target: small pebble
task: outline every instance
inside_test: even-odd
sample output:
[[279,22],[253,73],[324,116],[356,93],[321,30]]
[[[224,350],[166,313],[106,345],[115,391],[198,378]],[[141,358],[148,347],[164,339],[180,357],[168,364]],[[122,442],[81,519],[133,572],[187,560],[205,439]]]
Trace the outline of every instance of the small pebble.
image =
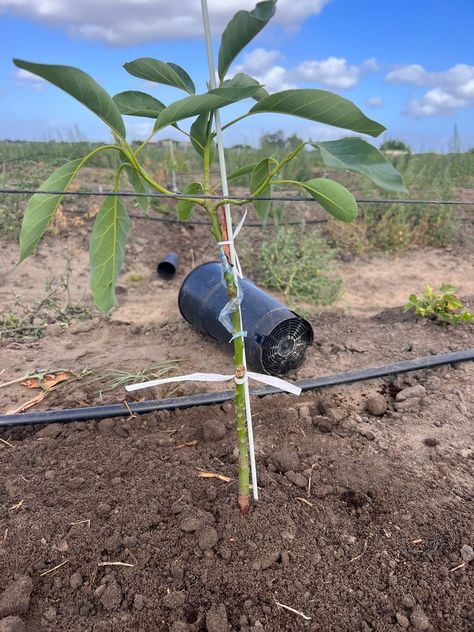
[[205,527],[199,534],[198,541],[199,547],[203,550],[209,550],[213,548],[217,544],[219,540],[219,536],[217,531],[212,527]]
[[396,395],[396,401],[400,402],[404,401],[408,399],[419,398],[426,396],[426,389],[421,385],[419,384],[414,386],[409,387],[402,390]]
[[206,614],[206,628],[208,632],[228,632],[230,629],[226,609],[224,604],[215,605],[215,603],[211,608]]
[[282,449],[284,450],[278,450],[274,452],[270,455],[269,460],[274,466],[277,471],[284,473],[288,471],[297,471],[299,468],[299,459],[296,453],[288,450]]
[[0,632],[25,632],[26,630],[25,625],[23,621],[20,617],[16,616],[9,616],[0,620]]
[[407,629],[408,628],[410,624],[409,620],[404,614],[397,612],[396,614],[396,618],[397,622],[403,629]]
[[221,420],[215,419],[211,419],[204,422],[201,427],[201,435],[202,439],[206,442],[218,441],[223,439],[226,434],[226,429],[225,425]]
[[437,438],[433,437],[426,437],[423,441],[424,444],[429,447],[434,447],[438,445],[439,445],[440,441]]
[[407,608],[411,609],[415,607],[416,603],[415,599],[412,595],[408,594],[404,594],[401,600],[402,605]]
[[162,604],[167,608],[171,610],[177,609],[182,607],[186,601],[186,593],[183,591],[172,591],[163,597]]
[[416,630],[425,630],[429,628],[429,620],[427,616],[421,608],[414,608],[410,616],[411,623]]
[[375,416],[380,416],[384,415],[388,408],[388,403],[386,398],[382,394],[378,394],[369,398],[366,403],[366,408],[369,413]]
[[81,587],[83,583],[83,579],[81,574],[79,573],[81,572],[76,572],[71,575],[69,579],[69,583],[72,589],[76,590]]
[[460,551],[461,557],[465,562],[469,563],[473,561],[474,561],[474,550],[472,546],[466,544],[462,546]]

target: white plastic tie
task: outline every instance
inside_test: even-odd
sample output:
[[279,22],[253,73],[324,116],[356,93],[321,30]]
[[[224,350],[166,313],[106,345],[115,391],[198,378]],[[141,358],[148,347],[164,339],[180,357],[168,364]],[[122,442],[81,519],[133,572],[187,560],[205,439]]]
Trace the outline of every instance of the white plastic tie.
[[277,388],[280,390],[297,395],[301,395],[301,388],[290,382],[274,376],[247,371],[245,378],[236,378],[234,374],[230,375],[211,373],[194,373],[181,376],[177,376],[157,379],[145,382],[125,386],[125,389],[130,392],[156,386],[172,383],[189,381],[206,382],[221,382],[234,380],[239,384],[244,384],[248,378]]
[[229,343],[233,342],[236,339],[241,337],[243,338],[247,337],[247,334],[248,332],[244,330],[242,330],[240,331],[235,333],[229,341]]

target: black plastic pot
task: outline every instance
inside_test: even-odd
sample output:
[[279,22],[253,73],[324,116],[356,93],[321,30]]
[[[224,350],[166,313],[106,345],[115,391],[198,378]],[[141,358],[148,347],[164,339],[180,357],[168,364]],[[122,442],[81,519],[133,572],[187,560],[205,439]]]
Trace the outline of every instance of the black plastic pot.
[[165,258],[157,265],[157,272],[158,276],[164,280],[172,280],[176,274],[179,262],[179,258],[178,253],[172,252],[167,254]]
[[[248,332],[244,342],[249,368],[275,375],[283,374],[298,368],[303,363],[307,347],[313,343],[313,331],[311,325],[304,319],[271,297],[246,278],[239,281],[243,292],[242,307],[243,328]],[[204,334],[209,335],[232,351],[232,346],[229,342],[232,335],[219,320],[219,314],[229,299],[221,279],[221,265],[217,262],[208,262],[197,267],[185,278],[179,292],[178,303],[182,316]]]

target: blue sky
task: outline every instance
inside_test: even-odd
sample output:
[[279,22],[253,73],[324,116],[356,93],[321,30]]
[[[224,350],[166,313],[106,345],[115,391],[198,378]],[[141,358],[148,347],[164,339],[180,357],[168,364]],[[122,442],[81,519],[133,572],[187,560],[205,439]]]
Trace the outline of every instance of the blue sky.
[[[272,91],[293,87],[310,87],[334,91],[353,101],[368,115],[386,126],[388,138],[401,138],[416,150],[446,151],[456,123],[464,150],[474,145],[474,49],[472,45],[473,0],[400,0],[393,2],[366,0],[279,0],[276,17],[236,61],[233,71],[243,70],[255,76]],[[208,73],[202,34],[199,0],[181,0],[173,3],[157,0],[0,0],[0,138],[29,139],[69,138],[77,127],[85,137],[94,140],[108,140],[108,130],[98,119],[57,88],[19,71],[11,62],[12,57],[46,63],[58,63],[79,67],[90,74],[112,94],[131,89],[147,91],[166,103],[185,95],[179,91],[162,86],[152,86],[125,73],[121,64],[144,55],[181,64],[194,77],[199,90],[204,90]],[[281,129],[317,140],[341,137],[345,132],[289,117],[258,115],[229,130],[225,143],[257,143],[261,134]],[[240,8],[253,9],[253,0],[208,0],[217,52],[220,33],[228,20]],[[127,119],[130,138],[142,138],[151,125],[144,119]],[[245,104],[239,104],[221,112],[224,120],[244,112]]]

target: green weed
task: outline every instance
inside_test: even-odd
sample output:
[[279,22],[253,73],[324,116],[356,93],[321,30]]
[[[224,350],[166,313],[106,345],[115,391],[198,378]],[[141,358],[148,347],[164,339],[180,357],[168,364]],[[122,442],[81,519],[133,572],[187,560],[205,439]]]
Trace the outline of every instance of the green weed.
[[319,230],[308,232],[300,229],[280,228],[274,240],[263,243],[260,255],[260,282],[267,287],[275,289],[282,293],[289,305],[296,305],[302,302],[320,306],[325,306],[332,303],[338,298],[341,287],[341,280],[334,276],[334,267],[332,263],[336,254],[321,237]]
[[436,321],[442,323],[447,323],[457,325],[466,322],[474,322],[474,313],[470,313],[462,304],[462,303],[455,293],[457,289],[449,284],[442,284],[437,294],[430,286],[426,284],[423,295],[419,298],[414,294],[410,294],[409,301],[404,307],[404,312],[414,310],[416,314]]

